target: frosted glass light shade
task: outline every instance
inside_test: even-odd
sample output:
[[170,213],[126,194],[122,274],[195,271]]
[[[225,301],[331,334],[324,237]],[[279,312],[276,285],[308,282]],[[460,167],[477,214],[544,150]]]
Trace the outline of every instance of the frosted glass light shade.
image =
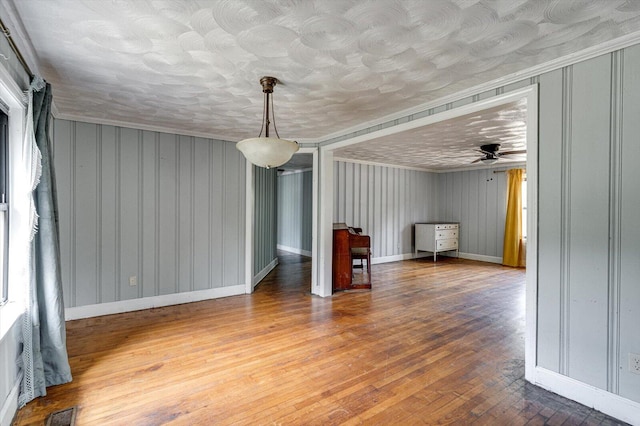
[[241,141],[236,144],[236,148],[241,151],[247,160],[258,166],[268,168],[277,167],[282,165],[289,161],[294,153],[298,151],[299,147],[298,142],[276,138],[268,137],[259,137],[246,139]]

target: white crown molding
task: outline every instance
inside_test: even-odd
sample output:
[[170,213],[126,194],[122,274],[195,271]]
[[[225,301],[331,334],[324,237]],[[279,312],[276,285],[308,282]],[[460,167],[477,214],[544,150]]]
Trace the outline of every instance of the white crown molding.
[[118,120],[100,119],[89,117],[85,117],[72,114],[54,114],[53,115],[55,119],[82,122],[91,124],[104,125],[127,128],[138,130],[148,131],[180,135],[211,139],[224,142],[234,143],[237,141],[230,141],[218,135],[201,132],[191,131],[157,125],[150,125]]
[[17,12],[14,2],[14,0],[8,0],[4,1],[0,1],[0,16],[2,16],[5,26],[9,29],[11,37],[31,71],[35,75],[41,75],[39,65],[39,61],[32,43]]
[[[99,118],[82,116],[74,114],[59,113],[57,108],[52,108],[52,114],[55,119],[73,121],[99,125],[103,125],[155,132],[211,139],[223,142],[234,143],[238,142],[227,139],[223,136],[210,133],[193,131],[152,124],[142,124],[133,122],[129,122],[121,120],[114,120]],[[307,146],[307,148],[312,150],[316,146]],[[299,142],[301,145],[305,143],[300,138]]]
[[321,144],[330,140],[342,137],[385,123],[438,107],[495,89],[549,72],[567,66],[640,43],[640,31],[638,31],[582,50],[523,70],[512,73],[485,83],[480,84],[434,100],[429,102],[353,126],[309,141],[309,143]]

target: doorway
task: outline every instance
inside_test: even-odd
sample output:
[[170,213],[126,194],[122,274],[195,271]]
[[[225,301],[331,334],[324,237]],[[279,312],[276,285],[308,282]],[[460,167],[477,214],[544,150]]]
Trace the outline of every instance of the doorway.
[[[370,132],[362,131],[357,136],[320,147],[320,187],[319,199],[323,201],[319,207],[318,235],[323,237],[319,239],[320,255],[318,260],[314,260],[318,265],[319,289],[313,293],[323,296],[331,295],[331,232],[334,210],[334,160],[339,149],[357,144],[366,143],[381,138],[386,138],[398,152],[404,150],[401,142],[406,134],[446,120],[514,102],[525,100],[527,106],[526,115],[527,124],[526,128],[527,154],[526,164],[527,172],[527,252],[526,297],[525,369],[527,379],[531,380],[535,370],[536,360],[537,255],[537,202],[538,96],[537,84],[521,89],[480,100],[423,117],[404,121],[398,120],[398,124],[377,130],[373,126]],[[381,165],[386,159],[380,159]]]

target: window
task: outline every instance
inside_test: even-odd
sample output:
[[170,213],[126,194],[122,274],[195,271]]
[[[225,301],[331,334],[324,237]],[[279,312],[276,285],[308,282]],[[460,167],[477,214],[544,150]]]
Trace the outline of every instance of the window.
[[7,191],[8,187],[9,165],[8,158],[8,115],[0,110],[0,278],[1,282],[0,289],[0,304],[6,303],[8,296],[8,260],[9,226],[8,195]]
[[526,176],[524,176],[521,187],[521,194],[522,200],[521,198],[522,208],[522,235],[523,239],[527,239],[527,181]]

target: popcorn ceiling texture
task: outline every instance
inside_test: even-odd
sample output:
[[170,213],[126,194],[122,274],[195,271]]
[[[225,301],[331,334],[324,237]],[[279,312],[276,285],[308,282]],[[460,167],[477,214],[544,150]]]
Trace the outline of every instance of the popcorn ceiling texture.
[[[437,171],[442,171],[447,169],[468,167],[475,160],[484,156],[479,150],[480,145],[494,143],[502,144],[498,152],[526,150],[526,100],[519,101],[439,122],[412,130],[398,133],[341,148],[334,151],[334,156],[338,158],[353,159],[366,162],[384,162],[391,157],[393,165]],[[500,158],[497,165],[508,165],[509,163],[526,161],[526,155],[508,155]],[[477,163],[473,166],[482,166],[482,163]]]
[[[255,136],[259,133],[263,100],[258,78],[265,75],[275,76],[283,82],[275,88],[274,101],[279,135],[294,140],[320,140],[326,136],[444,96],[639,30],[640,26],[640,0],[518,0],[508,1],[440,0],[386,0],[364,1],[336,0],[220,0],[216,1],[130,0],[12,0],[36,51],[40,70],[53,85],[55,104],[60,116],[91,121],[110,121],[155,126],[232,141]],[[456,142],[446,139],[447,130],[436,131],[445,151]],[[522,135],[521,124],[507,130]],[[499,111],[490,116],[502,120]]]

